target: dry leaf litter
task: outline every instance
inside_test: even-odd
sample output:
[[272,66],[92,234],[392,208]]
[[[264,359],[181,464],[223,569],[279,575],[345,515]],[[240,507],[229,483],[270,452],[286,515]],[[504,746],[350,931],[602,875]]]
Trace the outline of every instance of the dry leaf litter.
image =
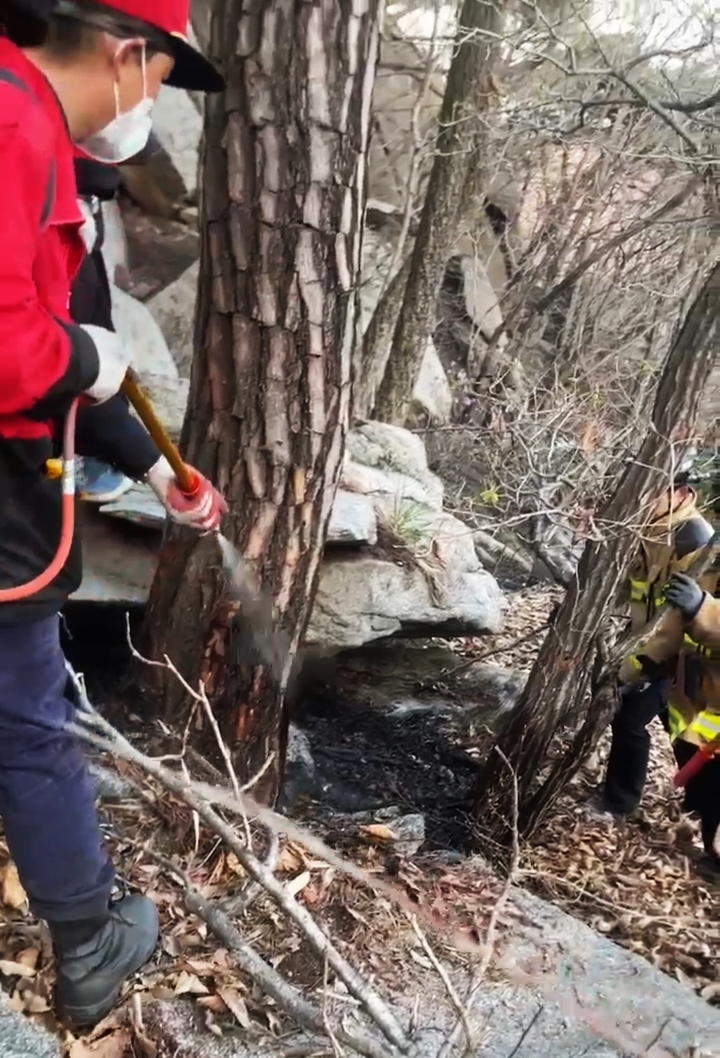
[[[13,1007],[60,1035],[66,1058],[163,1058],[163,1042],[147,1027],[143,1012],[152,1001],[184,997],[195,1004],[208,1031],[218,1036],[240,1031],[248,1040],[282,1032],[285,1019],[238,969],[231,956],[185,908],[180,890],[150,855],[151,850],[174,857],[205,896],[224,902],[241,891],[246,881],[241,865],[213,836],[198,828],[190,810],[130,763],[105,759],[105,764],[136,783],[141,796],[107,807],[105,828],[124,887],[145,892],[156,902],[162,922],[162,944],[153,962],[128,985],[123,1005],[90,1033],[79,1035],[58,1023],[52,1009],[53,970],[51,945],[46,929],[29,916],[26,897],[5,847],[0,844],[0,977]],[[584,770],[558,804],[551,822],[523,853],[521,882],[696,990],[710,1002],[719,1000],[720,913],[714,889],[691,869],[699,850],[695,825],[683,818],[671,784],[673,757],[660,725],[654,730],[650,776],[641,813],[635,821],[617,825],[589,816],[587,802],[602,774],[603,750]],[[407,992],[426,979],[433,966],[405,915],[390,899],[363,887],[312,856],[297,842],[283,843],[275,871],[297,898],[327,925],[340,949],[391,991],[401,973]],[[422,851],[410,859],[387,855],[396,837],[390,821],[365,824],[342,850],[371,874],[389,876],[412,902],[438,956],[459,966],[483,942],[485,926],[504,886],[483,862],[473,859],[451,863]],[[293,983],[306,990],[326,989],[325,969],[270,901],[260,897],[240,919],[243,935]],[[543,589],[518,593],[503,636],[454,643],[459,660],[493,655],[493,663],[526,672],[543,637],[528,635],[545,623],[558,593]],[[500,924],[521,929],[523,915],[509,903]],[[162,748],[158,741],[144,748],[154,753]]]

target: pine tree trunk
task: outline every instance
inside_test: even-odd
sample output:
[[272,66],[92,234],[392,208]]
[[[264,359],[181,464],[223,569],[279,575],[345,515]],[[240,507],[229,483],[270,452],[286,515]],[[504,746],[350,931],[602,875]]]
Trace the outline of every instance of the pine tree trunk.
[[[253,793],[271,801],[278,793],[284,748],[284,696],[290,665],[308,619],[348,425],[365,184],[365,161],[378,38],[379,0],[293,4],[286,0],[215,0],[211,53],[219,59],[229,81],[226,94],[208,101],[203,159],[200,283],[190,397],[182,435],[183,455],[222,489],[231,508],[222,529],[250,561],[274,601],[278,625],[290,638],[290,652],[282,679],[236,652],[235,606],[224,597],[217,542],[174,529],[167,534],[150,600],[143,648],[153,658],[170,657],[193,687],[202,680],[242,782],[266,768]],[[150,671],[158,713],[177,728],[189,720],[192,704],[175,678],[158,668]],[[202,748],[213,748],[209,725],[197,714],[192,721]]]
[[485,140],[482,123],[496,93],[492,77],[492,61],[496,51],[497,33],[502,23],[501,5],[484,0],[464,0],[460,14],[455,53],[452,60],[440,115],[436,151],[412,256],[403,302],[399,313],[384,377],[378,391],[374,412],[376,418],[401,425],[405,422],[429,337],[434,329],[437,298],[445,267],[457,234],[457,220],[464,197],[464,189],[470,165],[479,163],[479,146]]
[[[552,768],[548,781],[538,789],[540,774],[548,761],[548,751],[553,737],[571,716],[578,715],[599,646],[599,630],[603,629],[636,546],[638,515],[669,482],[675,445],[682,449],[694,434],[698,407],[717,357],[720,328],[720,264],[715,264],[689,310],[666,359],[655,399],[651,430],[634,461],[623,474],[614,493],[597,520],[604,539],[587,543],[575,578],[540,651],[521,696],[498,744],[508,763],[497,753],[491,752],[475,792],[475,818],[482,823],[483,836],[506,845],[511,836],[509,827],[517,782],[520,831],[525,837],[539,824],[582,762],[581,753],[588,754],[609,717],[607,705],[597,700],[592,703],[592,736],[575,740],[576,760],[564,762],[563,769]],[[509,773],[508,762],[516,778]]]

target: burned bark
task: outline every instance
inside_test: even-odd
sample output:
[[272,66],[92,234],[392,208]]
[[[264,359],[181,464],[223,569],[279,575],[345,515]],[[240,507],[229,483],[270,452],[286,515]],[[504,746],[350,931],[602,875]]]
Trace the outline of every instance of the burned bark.
[[[614,694],[608,686],[607,673],[596,679],[596,690],[583,726],[575,739],[572,760],[565,758],[562,768],[552,767],[543,785],[540,781],[552,740],[569,718],[581,712],[588,681],[596,665],[598,650],[606,650],[607,618],[629,564],[644,511],[652,500],[669,483],[674,449],[687,443],[694,433],[699,402],[717,358],[720,327],[720,262],[708,274],[700,292],[689,309],[668,354],[658,386],[649,432],[635,459],[620,478],[615,491],[597,519],[602,537],[588,542],[573,581],[539,653],[522,694],[498,743],[517,777],[520,830],[525,837],[537,827],[584,759],[612,714]],[[511,837],[510,824],[514,794],[512,777],[500,755],[491,751],[475,792],[474,816],[481,824],[479,841],[488,837],[504,846]]]
[[393,336],[392,350],[376,400],[374,416],[385,421],[404,424],[429,338],[434,328],[437,298],[445,267],[456,237],[456,221],[464,200],[464,189],[470,165],[479,163],[478,150],[484,136],[482,130],[483,114],[497,97],[491,69],[501,20],[501,6],[486,0],[464,0],[459,19],[455,53],[450,66],[440,117],[435,156],[411,261],[404,297]]
[[[277,625],[289,637],[289,653],[280,678],[241,649],[243,615],[224,596],[216,540],[198,540],[175,528],[168,533],[151,595],[143,646],[152,658],[168,655],[193,686],[202,680],[243,782],[265,768],[254,795],[270,800],[276,795],[282,770],[285,691],[293,656],[305,629],[341,463],[349,413],[370,107],[378,42],[378,0],[293,5],[286,0],[217,0],[213,15],[211,52],[228,76],[226,95],[208,100],[203,155],[200,283],[190,397],[182,435],[183,455],[221,488],[231,508],[222,528],[241,551],[274,601]],[[152,669],[158,712],[176,725],[187,722],[192,705],[172,675]],[[205,728],[197,736],[209,744],[212,736]]]

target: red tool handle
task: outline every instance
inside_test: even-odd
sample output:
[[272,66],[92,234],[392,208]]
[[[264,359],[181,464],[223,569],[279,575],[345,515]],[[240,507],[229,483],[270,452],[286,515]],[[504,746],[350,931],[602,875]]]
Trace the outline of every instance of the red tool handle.
[[707,749],[700,748],[686,764],[678,770],[673,779],[673,784],[675,788],[683,788],[693,777],[699,773],[702,769],[715,754]]

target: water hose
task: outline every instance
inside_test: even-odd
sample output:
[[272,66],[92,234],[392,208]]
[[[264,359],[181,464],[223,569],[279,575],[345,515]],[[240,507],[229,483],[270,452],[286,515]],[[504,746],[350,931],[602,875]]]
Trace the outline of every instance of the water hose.
[[[75,470],[75,434],[78,405],[78,399],[72,404],[65,421],[63,431],[62,472],[62,517],[60,541],[55,555],[46,569],[33,579],[23,584],[0,590],[0,604],[21,601],[39,593],[51,583],[63,569],[69,557],[74,536],[76,483]],[[133,369],[129,369],[120,389],[131,403],[161,452],[169,462],[183,495],[191,497],[197,493],[200,483],[196,472],[185,464],[165,428],[158,418],[151,403],[142,390]]]
[[673,785],[676,789],[685,787],[688,782],[699,773],[714,756],[713,750],[706,747],[702,747],[697,750],[693,756],[683,767],[678,770],[673,778]]
[[21,601],[38,593],[50,584],[63,569],[69,557],[73,540],[75,523],[75,431],[78,403],[77,399],[72,405],[66,417],[63,432],[62,478],[62,524],[60,540],[56,554],[46,569],[33,579],[23,584],[0,590],[0,604]]

